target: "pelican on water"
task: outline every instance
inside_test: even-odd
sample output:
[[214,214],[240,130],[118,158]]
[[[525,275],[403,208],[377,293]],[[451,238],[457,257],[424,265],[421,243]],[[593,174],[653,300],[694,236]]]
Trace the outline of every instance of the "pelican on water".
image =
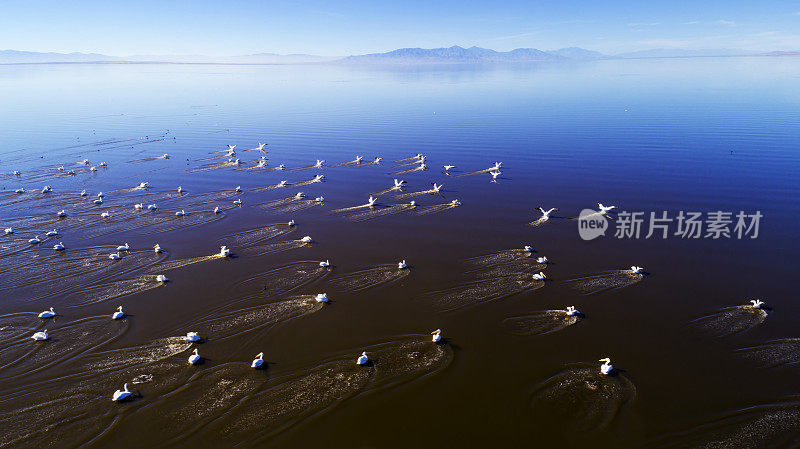
[[121,256],[120,252],[115,252],[117,253],[113,253],[109,254],[108,258],[112,260],[117,260],[121,259],[122,256]]
[[302,192],[298,192],[294,197],[294,198],[299,199],[301,199],[305,197],[305,194]]
[[575,316],[581,313],[573,306],[568,306],[565,311],[566,315],[571,316]]
[[356,363],[359,365],[364,365],[368,363],[369,361],[369,359],[365,350],[357,360]]
[[112,397],[112,401],[117,402],[121,402],[130,398],[133,393],[128,389],[128,385],[129,384],[125,383],[123,389],[124,390],[117,390],[113,393]]
[[371,195],[370,196],[368,200],[368,204],[366,204],[370,207],[374,207],[374,203],[378,200]]
[[284,164],[279,164],[281,165],[278,165],[277,169],[280,170],[285,170],[285,168],[286,168]]
[[286,187],[288,181],[284,180],[281,180],[277,185],[277,187]]
[[233,201],[233,204],[236,205],[240,205],[242,204],[242,200],[241,199],[237,199]]
[[97,167],[95,166],[91,166],[89,170],[92,172],[96,172],[97,171]]
[[46,310],[38,314],[39,319],[40,318],[50,318],[55,316],[56,314],[53,307],[50,307],[49,310]]
[[201,358],[198,353],[198,349],[196,348],[195,347],[193,354],[189,356],[188,361],[189,364],[193,365],[197,364],[200,360]]
[[236,193],[237,191],[237,193],[242,191],[242,190],[241,186],[237,186],[234,190]]
[[47,329],[43,329],[45,330],[34,333],[31,337],[33,340],[38,341],[43,341],[48,340],[49,336],[47,333]]
[[52,191],[52,190],[51,186],[47,185],[48,186],[44,186],[41,192],[42,193],[48,193]]
[[161,253],[162,251],[162,249],[158,243],[153,247],[155,253]]
[[395,178],[394,181],[394,189],[401,189],[406,182],[407,181],[401,180],[399,180]]
[[444,165],[443,167],[445,171],[445,174],[449,175],[449,170],[456,167],[457,166],[451,165]]
[[432,183],[433,188],[432,189],[434,193],[439,193],[439,192],[443,185],[437,185],[436,183]]
[[102,161],[98,164],[98,165],[102,167],[107,167],[107,163]]
[[25,193],[25,189],[24,188],[20,188],[15,190],[15,193],[20,194],[21,194]]
[[138,203],[133,205],[135,210],[140,210],[144,209],[144,207],[143,203]]
[[167,153],[166,153],[162,155],[161,158],[165,159],[169,159],[170,157],[171,156]]
[[546,279],[546,275],[542,272],[538,272],[540,273],[533,274],[532,277],[535,281],[536,280],[542,281]]
[[554,211],[559,210],[556,208],[550,208],[549,210],[545,210],[541,207],[537,208],[541,211],[542,215],[538,220],[545,221],[549,220],[550,216],[550,214]]
[[316,161],[316,165],[315,163],[314,168],[321,168],[323,165],[325,161],[326,160],[321,160],[317,159]]
[[229,256],[231,251],[226,247],[228,246],[221,246],[220,249],[219,253],[217,255],[220,257],[227,257]]
[[16,176],[20,176],[21,175],[20,171],[15,170],[11,173]]
[[441,333],[441,329],[436,329],[435,331],[431,332],[432,336],[432,342],[437,343],[441,342],[442,338]]
[[179,186],[177,189],[177,193],[182,194],[183,192],[182,186]]
[[91,162],[87,159],[84,159],[81,163],[84,165],[89,165],[90,163]]
[[82,190],[82,193],[81,191],[80,196],[84,197],[89,195],[88,194],[86,191],[87,190]]
[[296,225],[294,220],[290,220],[287,224],[288,226],[292,227]]
[[147,209],[153,211],[158,209],[157,205],[155,204],[151,204],[147,206]]
[[99,205],[103,203],[103,202],[102,198],[98,198],[98,199],[93,200],[93,202],[95,205]]
[[9,227],[4,229],[4,234],[13,234],[13,228]]
[[324,197],[322,196],[318,196],[320,197],[316,197],[315,200],[316,202],[320,203],[324,202]]
[[492,182],[496,183],[498,176],[503,172],[497,171],[493,171],[489,172],[492,177]]
[[149,187],[149,183],[147,182],[140,182],[140,184],[138,186],[139,189],[147,189]]
[[59,243],[54,245],[53,248],[53,249],[57,251],[61,251],[65,249],[65,247],[63,244],[63,242],[59,242]]
[[57,230],[55,229],[53,229],[53,230],[46,233],[46,236],[58,236],[59,234]]
[[33,238],[28,240],[28,243],[33,244],[37,244],[41,243],[41,241],[38,237],[38,235]]
[[361,156],[357,155],[355,161],[356,164],[361,164],[362,160],[363,160],[363,156]]
[[252,362],[250,367],[256,369],[262,366],[263,362],[263,352],[262,352],[258,354],[257,354],[255,358]]
[[608,375],[612,372],[613,368],[610,358],[603,358],[598,361],[603,362],[603,363],[600,368],[600,373],[604,375]]
[[495,162],[493,167],[495,171],[499,171],[499,170],[503,164],[502,162]]
[[457,199],[455,199],[451,201],[450,204],[455,207],[456,206],[460,206],[461,204],[461,202]]
[[119,251],[128,251],[130,250],[130,246],[127,242],[123,245],[121,245],[116,248],[118,252]]
[[533,252],[533,247],[529,245],[525,245],[523,248],[523,251],[527,253],[529,253]]
[[122,306],[119,306],[116,311],[111,315],[112,319],[117,320],[123,318],[125,315],[122,309]]
[[320,293],[315,296],[315,301],[319,303],[327,303],[329,300],[326,293]]
[[544,264],[548,263],[548,260],[546,256],[541,256],[536,259],[537,263]]
[[755,309],[763,309],[763,307],[765,304],[765,302],[761,300],[757,299],[753,300],[750,300],[751,306],[749,306]]
[[161,274],[160,274],[156,276],[156,281],[160,283],[164,283],[167,282],[167,279],[165,275]]
[[310,236],[306,236],[302,238],[299,241],[303,243],[310,243],[313,241],[311,237]]
[[200,340],[201,339],[198,333],[196,332],[188,332],[184,338],[183,339],[187,342],[196,342]]
[[611,211],[613,209],[617,208],[617,206],[605,206],[601,203],[597,203],[600,213],[604,215]]
[[316,174],[313,180],[313,182],[322,182],[322,181],[325,177],[325,176],[321,174]]
[[325,268],[331,267],[330,266],[329,260],[325,260],[327,261],[323,261],[319,262],[319,266]]
[[403,260],[397,263],[399,264],[397,265],[398,269],[404,269],[408,268],[408,267],[405,260]]
[[57,213],[57,217],[62,218],[66,217],[67,216],[67,212],[66,214],[65,210],[61,210],[61,211]]
[[227,146],[229,151],[233,151],[236,147],[238,145],[232,145],[228,144]]
[[186,215],[185,210],[182,209],[182,210],[175,212],[175,216],[184,216]]
[[643,270],[643,267],[637,266],[636,267],[635,265],[630,267],[630,271],[634,274],[641,274]]

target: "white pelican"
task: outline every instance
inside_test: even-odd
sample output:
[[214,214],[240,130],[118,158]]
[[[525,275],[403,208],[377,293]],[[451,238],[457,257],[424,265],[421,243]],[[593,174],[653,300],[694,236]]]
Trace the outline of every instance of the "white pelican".
[[52,190],[51,186],[44,186],[41,192],[42,193],[48,193],[52,191]]
[[233,201],[233,204],[236,205],[240,205],[242,204],[242,200],[241,199],[237,199]]
[[198,349],[196,348],[195,347],[193,354],[189,356],[188,361],[189,364],[193,365],[197,364],[200,360],[201,358],[198,353]]
[[99,192],[96,196],[99,198],[103,198],[105,196],[103,192]]
[[362,352],[361,356],[359,357],[358,358],[356,362],[359,365],[364,365],[368,363],[369,361],[369,359],[366,352]]
[[443,167],[446,173],[449,174],[449,170],[456,167],[457,166],[451,165],[444,165]]
[[605,215],[613,209],[617,208],[617,206],[605,206],[601,203],[598,202],[597,204],[601,214]]
[[571,316],[575,316],[581,313],[573,306],[568,306],[565,311],[566,315]]
[[100,162],[98,165],[102,167],[107,167],[107,163],[105,162]]
[[277,168],[279,170],[285,170],[285,168],[286,168],[284,164],[280,164]]
[[57,230],[55,229],[53,229],[53,230],[46,233],[46,236],[58,236],[59,234]]
[[67,216],[67,212],[66,214],[65,210],[61,210],[61,211],[57,213],[57,217],[62,218],[66,217]]
[[527,253],[529,253],[533,252],[533,247],[529,245],[527,245],[523,247],[523,251]]
[[188,332],[184,338],[185,342],[196,342],[200,340],[201,339],[198,333],[196,332]]
[[61,166],[59,166],[58,169],[60,171],[64,171],[65,169],[63,165]]
[[294,220],[290,220],[287,225],[291,227],[296,225],[296,224]]
[[364,156],[358,156],[357,154],[355,161],[356,164],[361,164],[363,157]]
[[162,251],[162,249],[158,243],[153,247],[155,253],[161,253]]
[[86,191],[87,190],[82,190],[82,193],[81,191],[80,196],[84,197],[89,195],[88,194]]
[[321,160],[317,159],[316,162],[317,163],[313,166],[316,168],[321,168],[323,165],[325,161],[326,160]]
[[427,166],[423,161],[418,168],[421,170],[427,170]]
[[294,197],[297,199],[301,199],[305,197],[305,194],[302,192],[298,192]]
[[368,205],[369,207],[373,207],[377,199],[370,195],[370,196],[368,200]]
[[147,189],[149,187],[149,183],[147,182],[140,182],[140,184],[138,186],[139,189]]
[[327,303],[329,300],[326,293],[320,293],[315,296],[315,301],[319,303]]
[[162,158],[165,159],[169,159],[170,157],[170,155],[166,153],[162,155]]
[[116,311],[111,315],[112,319],[117,320],[123,318],[125,315],[123,311],[122,306],[119,306]]
[[37,244],[41,243],[41,241],[38,237],[38,235],[33,238],[28,240],[28,243],[33,244]]
[[124,390],[117,390],[113,393],[112,400],[116,402],[121,402],[128,399],[132,396],[132,392],[128,389],[128,385],[129,384],[125,383],[123,389]]
[[440,190],[443,185],[437,185],[436,183],[432,183],[433,187],[432,189],[434,193],[439,193]]
[[97,167],[95,166],[91,166],[89,170],[92,172],[96,172],[97,171]]
[[56,314],[53,307],[50,307],[49,310],[46,310],[38,314],[39,319],[40,318],[50,318],[55,316]]
[[414,200],[411,201],[407,204],[412,207],[416,207],[416,201]]
[[185,210],[182,209],[182,210],[175,212],[175,216],[184,216],[186,215]]
[[242,190],[241,186],[237,186],[234,190],[236,193],[237,191],[237,193],[242,191]]
[[263,352],[262,352],[258,354],[257,354],[255,358],[252,362],[250,367],[256,369],[262,366],[263,362]]
[[213,211],[214,214],[219,214],[221,211],[219,207],[217,206],[216,206]]
[[265,167],[266,165],[266,160],[262,159],[258,161],[257,166],[260,167]]
[[413,157],[416,159],[422,159],[424,156],[422,154],[418,153]]
[[4,229],[4,234],[13,234],[13,228],[9,227]]
[[102,198],[98,198],[98,199],[93,200],[93,202],[95,205],[99,205],[103,203],[103,202]]
[[228,246],[221,246],[218,255],[220,257],[227,257],[229,256],[231,251],[226,247]]
[[61,251],[65,249],[65,247],[63,244],[63,242],[59,242],[59,243],[53,246],[53,249],[57,251]]
[[408,267],[405,260],[403,260],[397,263],[399,264],[397,265],[398,269],[404,269],[408,268]]
[[538,220],[545,221],[549,220],[550,216],[550,214],[554,211],[559,210],[556,208],[552,208],[548,210],[545,211],[542,207],[537,208],[541,211],[542,215]]
[[143,203],[136,203],[138,204],[134,204],[134,209],[137,210],[143,210],[144,208],[144,207]]
[[74,176],[76,175],[76,172],[74,170],[70,170],[66,172],[67,175]]
[[599,361],[603,363],[600,368],[600,373],[604,375],[608,375],[612,372],[613,368],[610,358],[604,358],[599,360]]
[[441,329],[436,329],[435,331],[431,332],[432,336],[432,342],[437,343],[441,342],[442,337],[441,334]]
[[108,258],[113,260],[117,260],[121,259],[121,255],[120,252],[115,252],[117,253],[113,253],[109,254]]
[[630,271],[635,274],[641,274],[643,270],[643,267],[637,266],[636,267],[635,265],[630,267]]
[[492,182],[497,182],[497,180],[498,176],[503,172],[497,171],[492,171],[488,173],[492,176]]
[[459,200],[457,199],[453,199],[450,204],[453,206],[460,206],[461,204]]
[[287,181],[286,180],[282,180],[278,183],[277,187],[285,187],[287,185]]
[[316,174],[318,175],[315,175],[313,182],[321,182],[325,177],[325,176],[321,174]]
[[503,164],[502,162],[495,162],[493,167],[495,171],[499,171],[499,170]]
[[48,340],[49,337],[47,333],[47,329],[45,329],[45,330],[34,333],[31,337],[33,340],[38,341],[43,341]]
[[165,275],[161,274],[160,274],[156,276],[156,281],[160,283],[164,283],[167,282],[167,279]]
[[182,194],[183,192],[182,186],[179,186],[177,189],[177,193]]
[[548,260],[546,256],[541,256],[536,259],[537,263],[544,264],[548,263]]
[[24,188],[20,188],[15,190],[15,193],[20,194],[21,194],[25,193],[25,189]]
[[116,248],[118,252],[119,251],[128,251],[130,250],[130,246],[127,242],[123,245],[121,245]]
[[542,272],[538,272],[540,273],[533,274],[532,276],[534,280],[544,280],[546,279],[546,275]]
[[381,160],[382,162],[382,157],[376,157],[373,162],[375,164],[380,164]]
[[324,197],[322,196],[318,196],[320,197],[315,198],[315,201],[319,203],[325,202],[324,201]]
[[84,159],[81,163],[84,165],[89,165],[89,161],[88,159]]
[[330,266],[329,260],[325,260],[327,261],[323,261],[319,262],[319,266],[325,268],[331,267]]
[[300,239],[300,241],[304,243],[311,243],[313,241],[311,237],[310,236],[306,236]]
[[232,145],[228,144],[227,146],[229,151],[233,151],[236,147],[238,145]]
[[11,173],[16,176],[20,176],[21,173],[19,173],[21,172],[16,170]]
[[260,143],[259,141],[257,148],[254,148],[257,150],[261,152],[263,152],[264,146],[268,145],[265,143]]
[[406,182],[407,181],[401,180],[399,180],[395,178],[394,181],[394,188],[397,189],[401,189]]
[[762,309],[765,303],[765,302],[758,299],[754,299],[756,300],[750,300],[750,303],[753,305],[749,306],[755,309]]
[[153,210],[157,210],[158,208],[156,204],[151,204],[147,206],[147,209],[152,211]]

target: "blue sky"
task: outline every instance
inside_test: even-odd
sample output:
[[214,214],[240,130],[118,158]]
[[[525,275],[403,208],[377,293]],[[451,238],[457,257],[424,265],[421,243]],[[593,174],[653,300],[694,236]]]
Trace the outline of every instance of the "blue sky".
[[386,51],[402,47],[478,46],[503,50],[524,47],[544,49],[578,46],[611,54],[653,48],[780,50],[800,50],[800,1],[661,1],[620,0],[603,2],[587,0],[486,2],[346,0],[332,1],[170,1],[166,0],[106,1],[0,0],[0,49],[66,52],[97,52],[111,55],[172,54],[240,55],[259,52],[304,53],[334,56]]

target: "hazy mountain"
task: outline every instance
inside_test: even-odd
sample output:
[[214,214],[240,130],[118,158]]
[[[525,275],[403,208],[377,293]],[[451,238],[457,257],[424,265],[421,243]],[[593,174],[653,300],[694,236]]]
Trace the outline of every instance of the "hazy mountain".
[[547,53],[568,58],[570,59],[581,60],[604,59],[610,57],[599,52],[585,49],[578,47],[569,47],[556,50],[547,51]]
[[382,62],[399,63],[420,63],[429,62],[440,63],[457,62],[461,63],[492,62],[548,61],[562,59],[562,56],[552,54],[535,49],[525,48],[516,49],[508,52],[499,52],[494,50],[477,47],[464,48],[459,46],[453,46],[446,48],[423,49],[419,48],[403,48],[388,52],[351,56],[344,58],[341,62],[360,63],[378,63]]
[[45,53],[24,51],[8,50],[0,50],[0,63],[45,63],[60,62],[64,63],[71,62],[100,62],[119,61],[121,58],[92,53],[70,53],[66,54],[60,53]]

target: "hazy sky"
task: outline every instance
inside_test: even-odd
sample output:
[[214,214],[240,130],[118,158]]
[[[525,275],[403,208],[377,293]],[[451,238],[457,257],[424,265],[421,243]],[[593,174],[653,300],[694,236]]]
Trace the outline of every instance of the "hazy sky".
[[53,0],[0,0],[0,49],[66,52],[97,52],[111,55],[168,54],[236,55],[260,52],[305,53],[334,56],[386,51],[402,47],[478,46],[502,50],[528,46],[545,50],[575,46],[611,53],[653,48],[739,48],[751,50],[800,50],[800,1],[674,0],[566,0],[545,2],[533,0],[493,2],[419,0],[391,1],[374,0],[294,1],[192,1],[146,0],[115,1]]

